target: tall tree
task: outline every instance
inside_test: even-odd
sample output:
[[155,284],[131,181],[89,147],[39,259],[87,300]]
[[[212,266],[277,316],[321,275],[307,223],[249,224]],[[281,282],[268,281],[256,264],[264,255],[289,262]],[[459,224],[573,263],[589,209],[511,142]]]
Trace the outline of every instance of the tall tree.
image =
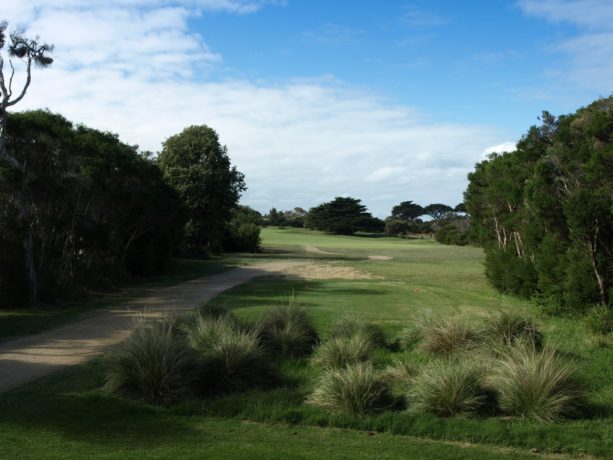
[[186,226],[184,248],[189,255],[195,255],[220,252],[227,223],[231,218],[231,211],[236,207],[241,193],[246,189],[243,175],[231,164],[226,147],[221,145],[217,133],[206,125],[186,127],[182,132],[167,139],[163,145],[163,149],[158,158],[158,162],[167,180],[178,192],[188,211],[188,220]]
[[573,114],[556,117],[544,111],[540,126],[532,126],[520,141],[515,152],[495,155],[477,165],[475,171],[469,175],[469,186],[465,193],[465,202],[472,218],[473,234],[484,245],[486,253],[486,274],[493,285],[501,290],[530,296],[537,294],[551,306],[564,310],[583,311],[591,304],[599,303],[610,307],[613,283],[613,139],[613,96],[597,101]]
[[[54,61],[49,55],[54,48],[46,43],[40,44],[35,40],[24,37],[20,32],[13,32],[9,34],[9,42],[7,47],[7,22],[3,20],[0,24],[0,158],[12,171],[15,182],[15,186],[12,192],[12,198],[19,213],[19,218],[24,231],[24,264],[27,272],[28,286],[28,300],[31,305],[37,301],[38,293],[38,283],[34,259],[34,249],[30,211],[24,178],[27,166],[7,151],[7,110],[21,101],[24,97],[31,83],[32,77],[32,66],[47,67]],[[13,59],[24,60],[26,76],[22,87],[14,92],[13,86],[15,71]],[[4,67],[5,63],[5,57],[3,53],[6,46],[8,62],[11,70],[7,80]]]
[[411,201],[405,201],[393,207],[391,213],[391,217],[395,219],[401,219],[407,221],[412,221],[426,213],[423,207]]
[[305,223],[305,227],[332,233],[350,235],[358,231],[382,231],[384,223],[370,214],[365,206],[361,204],[361,200],[348,197],[338,197],[333,200],[310,209]]
[[429,205],[424,208],[424,214],[428,214],[435,220],[439,220],[446,216],[448,213],[454,211],[451,207],[447,205],[439,203],[435,203]]

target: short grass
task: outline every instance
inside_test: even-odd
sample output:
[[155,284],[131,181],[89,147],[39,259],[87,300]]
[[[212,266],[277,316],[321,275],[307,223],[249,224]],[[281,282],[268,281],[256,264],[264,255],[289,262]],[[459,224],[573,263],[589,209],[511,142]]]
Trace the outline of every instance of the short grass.
[[[167,410],[120,400],[102,393],[103,372],[98,362],[87,364],[0,396],[0,458],[39,457],[42,451],[51,458],[103,457],[107,458],[166,457],[258,458],[275,457],[302,458],[386,458],[390,457],[449,458],[523,458],[532,455],[530,449],[537,449],[539,454],[588,455],[613,458],[613,346],[610,341],[597,340],[575,319],[541,317],[536,304],[497,294],[486,283],[482,273],[482,252],[479,248],[442,246],[427,240],[403,240],[361,237],[335,237],[302,230],[268,228],[263,230],[264,253],[245,257],[241,261],[284,258],[298,260],[305,257],[324,263],[354,267],[380,278],[365,280],[321,280],[269,278],[258,279],[224,293],[214,301],[229,308],[240,318],[254,320],[273,306],[285,303],[292,294],[296,303],[307,309],[324,339],[341,312],[352,312],[381,326],[391,340],[402,328],[429,315],[461,315],[469,320],[500,311],[511,311],[534,316],[547,341],[575,363],[587,386],[589,411],[583,418],[550,425],[500,417],[480,418],[439,418],[433,415],[391,411],[369,416],[335,415],[303,402],[311,392],[319,371],[305,358],[289,358],[280,363],[286,381],[273,389],[258,389],[211,398],[188,401]],[[399,359],[421,364],[429,359],[419,348],[408,352],[376,351],[374,361],[381,368]],[[303,246],[311,245],[338,255],[304,253]],[[393,260],[368,260],[368,255],[391,255]]]

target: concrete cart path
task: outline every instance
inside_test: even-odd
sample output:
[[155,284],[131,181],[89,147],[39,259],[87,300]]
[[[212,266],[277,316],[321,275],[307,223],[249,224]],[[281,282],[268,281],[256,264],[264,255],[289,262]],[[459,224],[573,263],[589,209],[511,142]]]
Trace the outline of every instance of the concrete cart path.
[[102,353],[106,348],[128,336],[134,324],[134,314],[145,311],[152,315],[192,309],[201,303],[210,300],[222,292],[256,277],[279,273],[303,262],[287,261],[279,261],[238,268],[216,275],[199,278],[168,287],[151,289],[151,293],[122,306],[97,311],[89,317],[46,332],[21,338],[0,344],[0,392],[10,389],[68,366],[78,364]]

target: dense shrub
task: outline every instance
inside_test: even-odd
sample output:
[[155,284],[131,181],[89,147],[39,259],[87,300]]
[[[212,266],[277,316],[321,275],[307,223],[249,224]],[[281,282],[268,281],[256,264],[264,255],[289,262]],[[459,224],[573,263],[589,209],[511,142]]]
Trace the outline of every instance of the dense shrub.
[[393,405],[393,399],[386,383],[372,365],[367,363],[358,363],[339,369],[329,369],[325,370],[316,384],[313,392],[308,399],[309,402],[332,412],[350,413],[362,415],[377,412],[389,408]]
[[226,315],[216,319],[198,316],[188,329],[188,342],[197,352],[203,389],[222,391],[242,390],[254,386],[265,386],[274,383],[278,378],[278,370],[259,341],[257,331],[248,332],[241,329],[234,320]]
[[471,361],[446,360],[442,361],[436,360],[423,367],[411,382],[407,397],[409,410],[416,412],[427,412],[443,417],[475,414],[482,406],[486,400],[483,388],[483,370]]
[[589,312],[585,319],[587,327],[592,333],[605,335],[613,332],[613,308],[601,306],[594,306]]
[[496,393],[501,410],[507,414],[523,418],[536,420],[542,422],[555,422],[565,417],[576,415],[583,404],[583,395],[581,386],[577,381],[575,368],[550,348],[546,348],[538,352],[531,343],[519,343],[507,349],[507,353],[497,360],[488,381],[488,385]]
[[310,354],[319,341],[319,336],[308,315],[305,310],[297,306],[291,300],[287,306],[280,306],[264,314],[259,324],[259,333],[262,343],[275,353],[284,356],[304,356]]
[[185,343],[177,334],[177,323],[175,318],[168,318],[161,321],[155,321],[142,319],[129,337],[111,349],[105,358],[106,370],[106,380],[105,387],[108,391],[131,399],[142,400],[153,404],[168,405],[179,401],[189,395],[196,378],[195,356]]
[[370,358],[373,347],[372,339],[369,335],[357,333],[349,337],[342,337],[332,338],[321,343],[315,351],[314,363],[326,368],[340,368],[344,366],[366,361]]
[[251,252],[259,252],[261,248],[261,240],[260,236],[261,228],[260,223],[262,218],[260,213],[246,206],[239,206],[231,212],[231,218],[227,224],[223,242],[224,250],[230,251]]
[[[89,287],[107,285],[130,275],[147,275],[163,271],[181,237],[184,220],[182,204],[174,190],[164,182],[160,170],[148,156],[139,154],[136,147],[121,143],[116,135],[72,124],[61,116],[43,110],[11,114],[7,120],[8,150],[20,163],[27,165],[22,174],[16,175],[0,163],[0,252],[3,264],[0,268],[0,305],[6,300],[17,303],[26,298],[24,251],[27,227],[32,231],[33,257],[37,279],[39,300],[51,301],[60,297],[70,297]],[[16,192],[24,194],[29,212],[28,223],[19,218],[14,198]]]

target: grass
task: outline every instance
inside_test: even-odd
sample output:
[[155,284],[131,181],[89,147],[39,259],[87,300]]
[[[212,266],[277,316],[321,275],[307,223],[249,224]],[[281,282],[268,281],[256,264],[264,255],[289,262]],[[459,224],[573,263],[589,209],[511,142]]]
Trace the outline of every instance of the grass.
[[498,396],[500,407],[506,414],[547,423],[557,422],[568,416],[576,416],[580,414],[584,397],[582,386],[579,382],[574,367],[557,353],[550,349],[538,350],[533,342],[516,344],[507,350],[506,354],[499,358],[493,367],[493,374],[490,379],[490,386]]
[[389,386],[378,371],[370,363],[357,363],[338,369],[331,368],[324,371],[315,385],[313,393],[309,397],[308,402],[332,412],[345,412],[360,415],[377,412],[393,407],[393,398]]
[[106,357],[106,378],[105,389],[112,393],[132,399],[145,401],[149,403],[167,406],[187,397],[191,392],[191,388],[196,379],[195,355],[188,348],[182,339],[177,336],[177,318],[169,317],[159,321],[141,318],[132,333],[127,339],[113,347]]
[[[290,259],[353,267],[379,278],[364,280],[326,280],[262,278],[223,293],[214,303],[227,306],[242,321],[255,321],[282,297],[294,292],[300,305],[307,309],[322,337],[328,337],[340,313],[349,311],[382,328],[387,337],[395,337],[403,328],[429,315],[460,316],[475,326],[487,315],[502,311],[536,318],[545,342],[572,358],[584,380],[589,411],[583,418],[548,424],[513,418],[440,418],[430,414],[386,411],[369,415],[331,414],[319,407],[304,404],[322,371],[304,358],[284,358],[279,365],[285,377],[281,385],[186,401],[167,410],[116,398],[103,393],[104,374],[99,363],[92,362],[0,396],[0,458],[39,458],[42,451],[50,458],[92,458],[171,457],[252,458],[276,456],[311,458],[316,444],[324,457],[385,458],[415,456],[421,458],[529,458],[531,448],[547,454],[613,456],[613,345],[594,341],[584,324],[571,318],[542,318],[536,304],[496,293],[486,283],[482,274],[482,252],[478,248],[445,246],[429,241],[358,237],[334,237],[313,232],[267,228],[263,233],[264,253],[240,257],[246,261]],[[412,366],[422,368],[430,356],[418,347],[405,351],[373,350],[371,365],[383,371],[398,360],[408,364],[406,370],[398,369],[396,379],[412,375]],[[303,245],[313,245],[337,255],[304,253]],[[367,255],[388,255],[392,260],[369,260]]]

